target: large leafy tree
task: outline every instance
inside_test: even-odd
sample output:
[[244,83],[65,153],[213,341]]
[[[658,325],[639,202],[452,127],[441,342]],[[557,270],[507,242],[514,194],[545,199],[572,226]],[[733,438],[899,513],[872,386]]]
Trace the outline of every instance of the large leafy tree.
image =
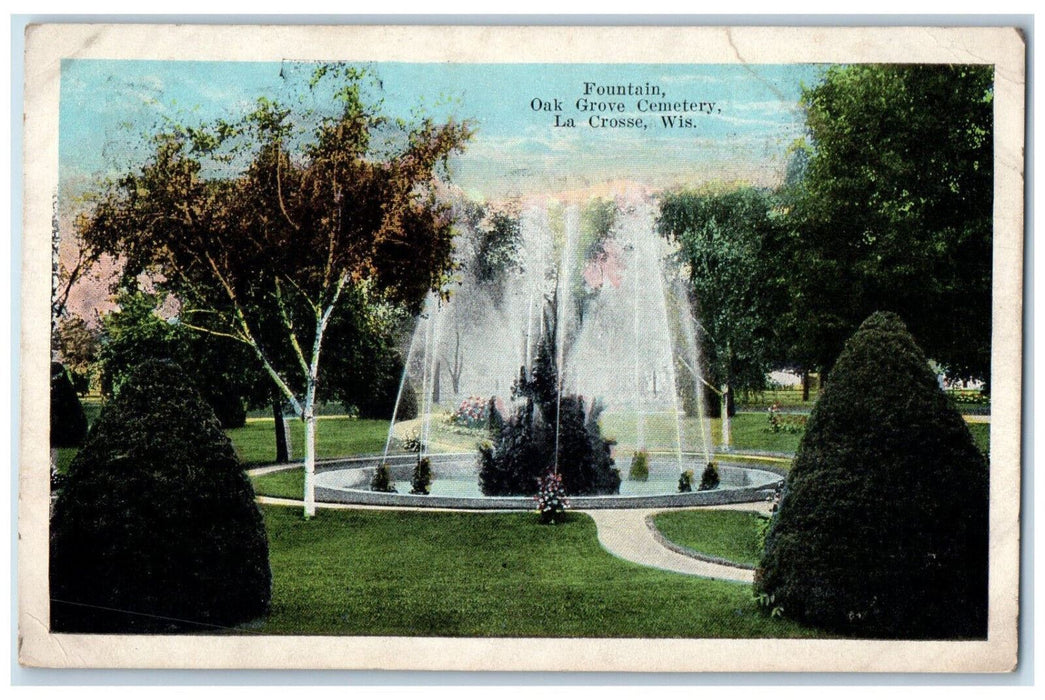
[[332,85],[337,108],[330,115],[297,111],[264,97],[241,123],[221,121],[202,128],[175,127],[156,135],[154,151],[146,163],[115,183],[84,222],[81,233],[88,243],[123,258],[127,275],[148,271],[162,275],[164,286],[184,301],[183,324],[201,331],[230,338],[248,345],[305,425],[304,496],[306,518],[314,514],[316,403],[321,354],[328,323],[349,289],[385,301],[416,307],[428,291],[440,289],[452,264],[452,219],[437,197],[439,167],[471,134],[467,124],[423,119],[413,125],[384,117],[368,97],[367,77],[350,66],[319,68],[306,88],[314,94]]
[[786,325],[794,330],[793,356],[803,365],[825,368],[831,365],[846,339],[869,313],[881,309],[901,313],[930,356],[956,375],[988,378],[990,360],[993,172],[993,76],[991,66],[949,65],[882,66],[860,65],[831,68],[820,83],[804,91],[803,103],[807,112],[808,140],[798,146],[805,150],[804,177],[795,178],[787,192],[791,237],[786,243],[792,307]]
[[663,196],[658,224],[659,233],[678,242],[680,259],[688,270],[698,311],[701,347],[710,381],[717,386],[727,384],[733,390],[756,390],[764,388],[766,374],[780,357],[778,339],[779,315],[784,308],[784,292],[773,252],[773,240],[780,233],[773,192],[750,187],[743,187],[729,192],[678,191]]
[[146,293],[139,290],[122,289],[115,298],[120,308],[102,317],[100,361],[102,390],[107,397],[116,392],[137,366],[149,360],[164,360],[174,362],[186,371],[190,381],[197,389],[216,414],[223,428],[234,428],[244,426],[247,407],[264,405],[269,397],[268,387],[270,383],[253,354],[245,346],[230,339],[197,333],[178,323],[178,317],[164,318],[157,312],[161,302],[160,295]]

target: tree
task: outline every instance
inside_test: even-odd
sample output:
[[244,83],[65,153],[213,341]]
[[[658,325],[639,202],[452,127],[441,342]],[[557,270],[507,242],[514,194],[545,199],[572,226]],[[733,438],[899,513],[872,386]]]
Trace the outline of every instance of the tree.
[[989,469],[960,414],[940,388],[926,358],[896,314],[878,312],[867,319],[846,344],[814,408],[770,528],[756,579],[756,590],[770,606],[781,608],[784,615],[840,632],[873,637],[920,638],[985,637],[987,616]]
[[[328,355],[321,369],[320,381],[326,398],[335,400],[355,409],[361,418],[392,419],[405,365],[401,349],[403,338],[411,331],[413,319],[400,308],[385,304],[368,303],[362,296],[346,290],[343,302],[332,316],[326,334],[326,343],[338,350]],[[407,383],[404,387],[397,418],[403,420],[416,417],[417,407],[412,387]]]
[[315,407],[325,331],[346,290],[416,309],[427,292],[440,290],[452,265],[452,219],[437,199],[438,169],[470,136],[469,126],[452,120],[442,125],[425,118],[413,127],[383,117],[367,99],[363,73],[352,68],[323,66],[316,71],[307,89],[316,96],[336,78],[330,97],[339,105],[335,115],[298,114],[274,100],[259,98],[256,110],[236,125],[223,120],[202,128],[177,127],[156,136],[154,153],[141,168],[122,177],[99,203],[84,227],[84,237],[126,260],[125,274],[151,271],[162,274],[164,287],[176,293],[187,309],[181,319],[185,326],[242,342],[252,350],[305,425],[304,496],[306,517],[314,516]]
[[549,319],[546,326],[549,330],[540,340],[532,368],[521,368],[519,379],[513,387],[513,396],[526,400],[508,420],[502,421],[494,402],[490,403],[491,416],[488,421],[494,443],[480,445],[480,486],[485,496],[532,495],[538,492],[538,479],[549,473],[561,478],[561,485],[570,495],[601,495],[618,493],[621,479],[610,452],[614,441],[603,438],[598,421],[604,407],[596,400],[587,411],[584,398],[576,395],[561,395],[561,376],[555,358],[555,320]]
[[210,408],[185,379],[184,371],[171,363],[151,361],[138,366],[97,419],[82,450],[75,457],[55,501],[51,526],[51,631],[80,633],[207,631],[255,619],[265,613],[270,599],[271,581],[266,533],[251,484]]
[[699,340],[709,382],[715,386],[728,385],[731,390],[760,390],[764,388],[766,375],[779,358],[778,316],[785,307],[784,292],[774,256],[770,254],[779,226],[772,192],[749,187],[743,187],[726,193],[682,191],[667,194],[662,200],[657,226],[660,233],[678,243],[680,259],[688,269],[699,320]]
[[268,401],[267,385],[269,381],[253,356],[245,347],[226,338],[200,334],[185,328],[175,316],[165,319],[158,314],[162,301],[159,295],[124,288],[115,298],[121,308],[102,317],[103,345],[100,354],[103,394],[112,395],[140,363],[151,359],[173,361],[187,371],[188,376],[217,415],[223,428],[242,427],[245,422],[247,406],[262,405]]
[[808,140],[796,146],[804,161],[804,177],[794,178],[787,193],[789,235],[783,244],[792,305],[784,324],[794,329],[792,355],[807,367],[828,368],[862,319],[877,309],[901,312],[929,355],[955,376],[988,378],[990,365],[993,172],[993,75],[991,66],[949,65],[858,65],[829,68],[822,82],[804,91],[803,104],[807,112]]
[[101,348],[100,329],[89,326],[83,318],[73,315],[64,315],[57,323],[55,343],[58,357],[64,364],[69,372],[73,384],[79,394],[86,394],[95,376]]
[[51,363],[50,398],[50,447],[55,448],[80,447],[86,437],[88,428],[87,419],[76,392],[64,366],[56,362]]
[[518,257],[521,234],[519,213],[513,204],[502,210],[492,210],[489,206],[473,202],[466,202],[464,219],[470,233],[466,269],[477,284],[483,286],[496,304],[500,304],[505,274],[520,268],[521,262]]

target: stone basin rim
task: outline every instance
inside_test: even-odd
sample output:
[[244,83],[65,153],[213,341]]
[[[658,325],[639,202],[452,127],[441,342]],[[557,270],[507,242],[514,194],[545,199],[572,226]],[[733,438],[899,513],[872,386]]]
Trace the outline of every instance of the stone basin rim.
[[[719,459],[717,463],[724,476],[730,472],[744,472],[744,478],[756,482],[744,485],[723,487],[714,490],[658,494],[583,496],[570,496],[571,508],[577,510],[595,509],[672,508],[757,502],[766,500],[784,480],[781,471],[762,465],[755,467],[726,462]],[[432,509],[501,510],[535,510],[534,498],[525,496],[496,497],[492,496],[423,495],[375,492],[367,489],[316,483],[316,502]],[[378,455],[368,455],[325,461],[317,466],[317,479],[332,472],[359,472],[351,475],[357,483],[369,483],[368,473],[382,461],[386,462],[397,481],[409,481],[409,473],[417,458],[415,454]],[[473,452],[429,454],[437,479],[439,467],[470,468],[476,458]],[[682,454],[690,459],[685,466],[703,464],[703,454],[690,452]],[[659,456],[675,457],[676,453],[659,453]]]

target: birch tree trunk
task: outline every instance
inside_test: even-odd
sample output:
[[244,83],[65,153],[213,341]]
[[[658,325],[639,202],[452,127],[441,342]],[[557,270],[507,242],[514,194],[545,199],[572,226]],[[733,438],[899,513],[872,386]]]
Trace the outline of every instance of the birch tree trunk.
[[314,379],[310,378],[303,419],[305,428],[304,445],[304,514],[306,518],[314,517],[316,511],[315,498],[315,467],[316,457],[315,453],[316,421],[313,402],[314,394]]

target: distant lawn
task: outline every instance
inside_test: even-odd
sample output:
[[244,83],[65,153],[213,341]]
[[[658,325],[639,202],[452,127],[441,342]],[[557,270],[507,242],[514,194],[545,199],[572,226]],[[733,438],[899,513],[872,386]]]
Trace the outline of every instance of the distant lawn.
[[[734,449],[776,452],[794,452],[797,448],[803,430],[796,434],[771,432],[767,412],[742,412],[731,418],[731,442]],[[647,447],[652,450],[665,449],[674,449],[680,427],[684,446],[688,449],[698,450],[703,443],[699,418],[685,417],[678,428],[673,414],[667,413],[657,413],[644,416],[644,434]],[[638,444],[639,429],[637,415],[620,412],[603,415],[600,422],[604,436],[616,439],[618,454],[631,453]],[[718,447],[721,443],[721,419],[710,419],[710,436],[713,446]]]
[[618,559],[599,547],[593,520],[576,512],[564,526],[541,526],[532,513],[490,514],[347,510],[320,510],[315,520],[304,522],[298,508],[264,507],[274,581],[271,612],[267,620],[246,627],[255,634],[560,637],[816,637],[818,632],[789,621],[765,617],[756,608],[749,585],[715,581],[651,569]]
[[803,401],[801,387],[785,389],[770,389],[760,392],[752,392],[747,395],[740,394],[736,400],[738,408],[742,410],[767,410],[771,405],[775,404],[782,408],[810,410],[817,400],[819,393],[819,387],[812,388],[809,395],[809,400]]
[[761,557],[758,533],[762,518],[753,512],[721,510],[688,510],[661,513],[654,516],[654,523],[663,536],[672,542],[695,551],[742,564],[756,565]]
[[[357,454],[375,453],[383,451],[386,442],[389,422],[385,420],[352,419],[345,417],[321,417],[317,422],[317,455],[319,459],[342,457]],[[243,427],[227,431],[242,462],[247,465],[255,465],[273,463],[275,458],[275,444],[274,419],[253,419]],[[292,459],[303,459],[304,426],[301,420],[289,420],[291,436]]]
[[[731,420],[731,442],[733,449],[794,453],[797,449],[804,431],[801,427],[797,433],[780,432],[774,433],[770,427],[768,412],[738,412]],[[721,419],[712,419],[712,433],[713,441],[716,446],[721,445]]]

